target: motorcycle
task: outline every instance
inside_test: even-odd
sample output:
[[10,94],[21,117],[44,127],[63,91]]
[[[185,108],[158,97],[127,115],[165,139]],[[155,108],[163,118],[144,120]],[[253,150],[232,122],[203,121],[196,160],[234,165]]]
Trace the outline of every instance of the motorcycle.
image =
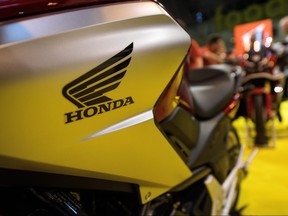
[[[241,64],[246,74],[242,85],[243,93],[242,102],[245,110],[242,114],[246,119],[246,125],[248,125],[248,119],[254,123],[256,135],[255,134],[254,145],[259,146],[270,146],[269,141],[271,136],[272,136],[272,147],[276,146],[276,134],[274,121],[276,117],[281,121],[282,119],[280,111],[280,104],[282,100],[284,83],[284,77],[283,73],[275,69],[277,62],[277,57],[270,47],[263,47],[257,51],[253,50],[243,55],[243,61]],[[272,135],[268,134],[268,122],[272,122]]]
[[37,0],[10,5],[8,1],[0,3],[1,18],[0,33],[0,83],[1,116],[0,145],[0,215],[7,215],[181,215],[227,215],[235,210],[242,180],[247,173],[247,167],[255,155],[251,155],[243,162],[243,148],[231,122],[239,105],[239,95],[238,88],[241,82],[241,68],[227,65],[218,65],[187,72],[187,55],[190,44],[190,37],[162,6],[153,1],[69,1],[45,4]]
[[274,43],[271,47],[272,52],[277,56],[277,59],[275,69],[276,70],[283,73],[284,77],[284,85],[283,92],[282,101],[284,101],[288,99],[288,78],[287,80],[288,74],[288,42],[286,41],[281,41],[283,42],[278,42]]

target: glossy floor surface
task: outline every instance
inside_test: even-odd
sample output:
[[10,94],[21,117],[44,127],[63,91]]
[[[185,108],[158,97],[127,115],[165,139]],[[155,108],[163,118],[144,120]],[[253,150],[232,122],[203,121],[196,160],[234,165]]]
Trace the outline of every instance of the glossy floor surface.
[[[248,169],[248,175],[243,181],[238,204],[238,208],[245,207],[240,215],[288,215],[288,101],[281,103],[281,113],[283,118],[282,122],[275,120],[276,141],[273,147],[273,139],[270,139],[269,144],[270,147],[258,148],[258,152]],[[243,118],[240,118],[234,123],[238,131],[242,143],[245,147],[245,156],[247,157],[253,149],[251,145],[254,141],[248,139],[246,123]],[[253,135],[252,124],[247,124],[249,125],[251,137]],[[270,128],[272,128],[272,123],[270,123]]]

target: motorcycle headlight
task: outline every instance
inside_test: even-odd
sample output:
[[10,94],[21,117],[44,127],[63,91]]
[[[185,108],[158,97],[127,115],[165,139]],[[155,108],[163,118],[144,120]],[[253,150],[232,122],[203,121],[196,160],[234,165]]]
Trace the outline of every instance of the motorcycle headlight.
[[274,89],[275,94],[276,93],[280,93],[283,92],[283,87],[281,86],[275,86]]

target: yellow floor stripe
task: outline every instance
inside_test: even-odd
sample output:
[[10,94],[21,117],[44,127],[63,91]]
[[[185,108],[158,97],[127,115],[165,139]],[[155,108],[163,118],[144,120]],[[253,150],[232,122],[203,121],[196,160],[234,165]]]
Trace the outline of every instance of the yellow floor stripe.
[[[238,207],[248,206],[242,212],[243,215],[288,215],[288,102],[282,102],[281,107],[281,112],[283,119],[281,123],[276,119],[276,131],[277,139],[275,148],[260,148],[258,153],[248,169],[249,173],[247,177],[243,181]],[[239,118],[234,124],[235,124],[242,142],[245,147],[245,155],[247,155],[253,150],[247,146],[247,139],[245,131],[245,121],[243,118]]]

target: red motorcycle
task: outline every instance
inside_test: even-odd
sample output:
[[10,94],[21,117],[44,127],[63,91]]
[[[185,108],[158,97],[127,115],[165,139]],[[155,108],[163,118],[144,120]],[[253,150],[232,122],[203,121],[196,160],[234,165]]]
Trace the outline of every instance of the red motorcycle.
[[[263,46],[259,50],[253,49],[243,55],[243,60],[241,64],[246,73],[242,83],[243,90],[242,107],[242,114],[247,120],[250,119],[254,123],[256,132],[254,144],[258,146],[268,146],[269,139],[272,135],[273,139],[273,146],[275,145],[276,135],[274,123],[275,116],[277,116],[280,122],[282,120],[279,108],[282,99],[283,91],[283,85],[284,77],[283,73],[274,70],[275,64],[276,66],[277,56],[268,48]],[[271,119],[272,125],[272,134],[271,136],[268,136],[268,123]]]

